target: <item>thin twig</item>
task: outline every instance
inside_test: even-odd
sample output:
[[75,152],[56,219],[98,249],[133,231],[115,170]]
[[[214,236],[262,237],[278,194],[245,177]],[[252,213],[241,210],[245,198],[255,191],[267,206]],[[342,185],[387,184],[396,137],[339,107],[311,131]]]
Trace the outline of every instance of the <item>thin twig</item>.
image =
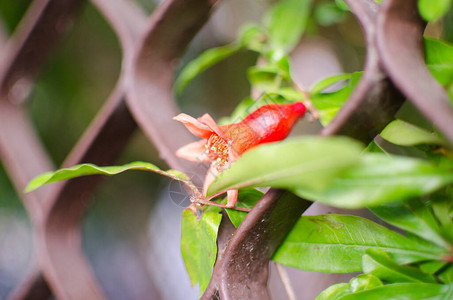
[[277,271],[285,288],[286,292],[288,296],[289,300],[297,300],[296,295],[293,288],[289,277],[287,272],[281,264],[275,263]]
[[251,209],[235,206],[231,207],[228,207],[227,205],[215,202],[198,199],[196,199],[192,202],[194,203],[198,203],[198,204],[215,206],[223,208],[226,208],[240,211],[249,212],[251,211]]
[[309,121],[312,121],[320,119],[319,118],[319,113],[318,111],[311,100],[309,92],[308,93],[306,89],[303,85],[299,84],[296,84],[294,81],[293,83],[293,87],[297,90],[302,93],[304,100],[305,101],[303,101],[306,106],[308,111],[310,112],[310,116]]

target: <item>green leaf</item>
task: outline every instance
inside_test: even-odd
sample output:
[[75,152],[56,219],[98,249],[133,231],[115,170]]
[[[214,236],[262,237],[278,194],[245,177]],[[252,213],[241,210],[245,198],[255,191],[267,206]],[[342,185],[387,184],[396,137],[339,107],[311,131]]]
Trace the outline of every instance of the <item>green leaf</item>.
[[431,275],[435,273],[445,266],[448,263],[441,261],[427,261],[425,262],[421,262],[418,266],[422,272],[429,274],[431,274]]
[[451,170],[440,168],[426,161],[407,157],[391,156],[385,154],[369,153],[365,153],[358,164],[342,173],[330,183],[328,187],[322,190],[314,190],[304,186],[294,187],[293,192],[303,198],[313,201],[319,201],[326,204],[338,207],[347,208],[360,208],[381,205],[387,203],[399,201],[413,197],[418,197],[432,192],[444,186],[453,182],[453,173]]
[[370,208],[373,213],[381,219],[392,225],[410,232],[449,250],[449,245],[439,233],[440,229],[436,219],[432,213],[431,209],[419,199],[412,199],[408,201],[391,203],[381,206]]
[[431,275],[424,273],[415,267],[404,265],[400,265],[393,260],[387,253],[379,249],[369,249],[363,257],[362,260],[362,268],[364,273],[373,275],[384,281],[392,283],[405,282],[415,282],[436,283],[436,280]]
[[446,286],[449,287],[446,290],[441,296],[439,299],[444,300],[449,300],[453,299],[453,285],[451,284]]
[[452,2],[451,0],[418,0],[418,8],[421,15],[426,21],[430,22],[435,21],[444,16],[448,11],[451,6]]
[[350,167],[358,161],[362,147],[354,140],[344,137],[320,137],[307,136],[285,140],[283,142],[264,144],[248,151],[227,169],[222,172],[214,181],[208,189],[208,196],[226,189],[235,189],[246,186],[269,186],[285,188],[293,188],[299,186],[309,187],[316,190],[326,187],[328,183],[342,171]]
[[385,127],[381,133],[381,137],[390,142],[397,145],[406,146],[410,146],[424,144],[446,145],[445,141],[435,132],[430,132],[414,125],[401,120],[394,120]]
[[350,80],[351,78],[351,74],[349,73],[343,73],[337,75],[331,76],[323,79],[318,82],[312,87],[311,86],[310,93],[313,94],[317,94],[322,92],[329,87],[341,81],[346,80]]
[[200,292],[200,296],[206,288],[210,280],[217,253],[217,236],[222,216],[218,207],[210,206],[199,216],[189,209],[185,209],[182,214],[181,237],[181,250],[185,265],[191,280],[192,286],[199,282]]
[[257,88],[261,91],[268,93],[277,90],[279,87],[280,83],[276,80],[279,75],[280,71],[278,67],[274,65],[266,65],[262,66],[254,66],[249,68],[247,74],[248,74],[248,78],[253,87]]
[[310,12],[311,6],[311,0],[284,0],[276,3],[271,9],[268,23],[269,41],[272,49],[277,52],[288,53],[296,46],[305,30]]
[[300,102],[304,100],[304,97],[301,92],[293,88],[289,87],[282,87],[276,91],[274,92],[279,95],[280,95],[287,100],[291,102]]
[[246,48],[260,53],[263,51],[264,43],[266,37],[264,32],[262,28],[255,24],[245,24],[241,29],[237,40],[238,40],[239,44]]
[[361,291],[366,290],[380,286],[384,285],[383,284],[379,278],[370,274],[362,274],[350,280],[349,285],[350,283],[351,291],[353,292],[357,292]]
[[335,300],[340,299],[344,296],[352,293],[361,291],[384,285],[379,278],[372,275],[366,274],[361,274],[356,277],[351,279],[349,283],[341,283],[333,285],[326,289],[317,296],[316,300]]
[[174,89],[179,95],[189,83],[196,77],[201,73],[210,67],[236,53],[242,49],[242,45],[235,43],[223,46],[209,49],[204,52],[199,56],[187,64],[182,70],[176,80],[174,85]]
[[[349,97],[357,84],[361,78],[362,72],[358,72],[350,74],[342,74],[327,78],[315,85],[310,92],[310,98],[319,113],[320,121],[323,126],[327,126]],[[326,88],[344,79],[348,79],[344,86],[332,92],[323,92]]]
[[317,296],[315,300],[337,300],[342,298],[342,297],[351,293],[350,287],[349,283],[339,283],[329,287],[323,291]]
[[364,151],[370,153],[378,153],[387,154],[387,152],[378,144],[373,139],[373,141],[369,143],[369,144],[365,149]]
[[423,299],[437,300],[446,299],[442,297],[447,294],[451,288],[451,286],[445,285],[425,283],[399,283],[395,284],[390,284],[359,292],[346,295],[339,299],[344,300],[380,300],[385,299],[400,300]]
[[453,245],[453,221],[452,217],[450,213],[453,207],[453,188],[448,188],[450,189],[445,189],[431,195],[429,202],[430,203],[437,220],[440,224],[440,232],[444,238],[445,238]]
[[431,65],[453,64],[453,46],[448,43],[444,41],[432,38],[426,37],[424,38],[425,52],[425,58],[427,65]]
[[450,100],[453,106],[453,45],[447,43],[443,41],[431,38],[425,38],[425,55],[427,66],[431,73],[439,83],[445,87],[450,97]]
[[[336,3],[337,7],[345,11],[350,11],[350,9],[348,5],[344,0],[335,0],[335,5]],[[377,2],[381,2],[379,1],[381,0],[377,1]]]
[[441,255],[444,251],[434,245],[427,245],[418,243],[366,219],[354,216],[342,215],[321,215],[317,216],[302,216],[287,236],[274,255],[273,260],[278,263],[308,271],[339,273],[358,272],[362,270],[362,257],[367,249],[381,249],[391,254],[398,263],[404,263],[430,259],[439,260]]
[[344,10],[333,3],[329,2],[320,2],[315,8],[314,12],[314,16],[316,20],[320,25],[325,26],[329,26],[340,22],[344,20],[347,16]]
[[440,271],[438,275],[439,279],[443,282],[447,284],[453,283],[453,265],[451,264],[444,269]]
[[441,85],[446,87],[450,86],[453,81],[453,63],[444,63],[440,65],[427,65],[428,68],[430,72],[433,76]]
[[[261,192],[253,188],[243,188],[245,189],[240,189],[238,195],[238,199],[235,206],[242,207],[252,209],[254,206],[261,198],[264,194]],[[238,227],[247,214],[246,212],[240,211],[233,209],[225,209],[231,221],[235,227]]]
[[114,166],[100,167],[93,164],[80,164],[69,168],[65,168],[54,171],[41,174],[30,181],[25,190],[25,192],[30,192],[46,184],[82,176],[102,174],[100,175],[115,175],[130,170],[144,170],[160,174],[183,182],[188,183],[188,176],[182,172],[175,170],[164,171],[150,163],[137,161],[120,166]]

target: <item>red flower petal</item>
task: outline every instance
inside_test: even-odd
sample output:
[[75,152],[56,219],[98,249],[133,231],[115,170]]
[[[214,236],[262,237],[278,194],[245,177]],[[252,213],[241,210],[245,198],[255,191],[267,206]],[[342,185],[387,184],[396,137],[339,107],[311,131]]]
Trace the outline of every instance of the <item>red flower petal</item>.
[[182,113],[173,118],[173,119],[182,123],[183,123],[190,132],[199,137],[207,139],[211,135],[213,131],[209,126],[202,122],[186,114]]
[[206,147],[206,140],[201,140],[196,142],[190,143],[180,148],[176,151],[176,155],[179,157],[192,161],[199,162],[206,162],[211,161],[211,160],[207,154]]

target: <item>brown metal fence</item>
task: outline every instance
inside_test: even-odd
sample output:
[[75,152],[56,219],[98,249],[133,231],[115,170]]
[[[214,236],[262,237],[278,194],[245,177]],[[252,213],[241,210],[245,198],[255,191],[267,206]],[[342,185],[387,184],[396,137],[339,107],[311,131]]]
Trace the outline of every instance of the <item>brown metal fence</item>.
[[[54,168],[39,140],[25,110],[23,99],[30,88],[37,73],[84,3],[80,0],[34,0],[15,34],[5,41],[0,40],[3,58],[0,67],[0,158],[21,198],[32,221],[36,251],[36,261],[26,277],[10,295],[9,299],[46,299],[53,295],[59,299],[102,299],[106,298],[82,250],[81,243],[81,220],[92,192],[97,188],[100,178],[95,176],[76,179],[42,188],[29,194],[23,194],[24,187],[32,177]],[[191,140],[191,136],[171,119],[179,112],[171,91],[175,62],[209,17],[216,0],[166,0],[148,17],[134,4],[125,0],[90,0],[112,27],[119,39],[122,51],[122,69],[117,84],[92,123],[66,159],[63,166],[86,162],[102,165],[113,164],[137,127],[144,132],[171,168],[202,174],[202,168],[179,159],[173,154],[177,148]],[[320,132],[321,135],[348,135],[366,142],[371,141],[393,117],[406,97],[453,142],[453,112],[444,89],[432,78],[424,63],[422,36],[425,25],[417,14],[417,0],[386,0],[382,6],[371,0],[346,0],[362,27],[367,45],[367,55],[363,77],[348,101],[331,124]],[[266,287],[269,261],[274,251],[295,222],[309,204],[289,197],[282,190],[270,190],[231,236],[234,229],[225,225],[221,227],[219,242],[221,254],[215,266],[211,282],[202,299],[265,299],[269,297]],[[159,298],[151,282],[142,293],[149,299]],[[160,128],[172,133],[166,135]]]

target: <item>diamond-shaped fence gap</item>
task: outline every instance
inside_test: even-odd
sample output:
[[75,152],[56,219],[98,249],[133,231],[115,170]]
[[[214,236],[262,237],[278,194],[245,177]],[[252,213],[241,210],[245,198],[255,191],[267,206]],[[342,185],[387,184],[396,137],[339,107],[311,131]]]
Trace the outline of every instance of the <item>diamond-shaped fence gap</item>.
[[157,296],[150,288],[153,283],[149,276],[149,271],[145,262],[149,252],[148,243],[153,243],[147,239],[147,226],[150,214],[159,197],[162,178],[158,175],[141,171],[132,171],[110,178],[105,178],[100,188],[92,197],[92,201],[83,222],[83,248],[96,276],[108,299],[140,299],[151,298],[149,294]]
[[134,2],[136,5],[140,7],[140,8],[145,14],[150,15],[157,6],[161,1],[155,0],[130,0],[130,2]]
[[14,189],[1,164],[0,165],[0,242],[3,246],[0,252],[0,298],[4,299],[22,279],[27,273],[32,262],[32,257],[34,248],[32,238],[32,228],[30,222],[23,205]]
[[93,5],[87,3],[80,17],[75,23],[73,28],[60,44],[38,78],[30,99],[30,112],[36,128],[50,155],[58,166],[59,166],[107,99],[118,79],[121,66],[121,54],[117,38],[112,29]]

